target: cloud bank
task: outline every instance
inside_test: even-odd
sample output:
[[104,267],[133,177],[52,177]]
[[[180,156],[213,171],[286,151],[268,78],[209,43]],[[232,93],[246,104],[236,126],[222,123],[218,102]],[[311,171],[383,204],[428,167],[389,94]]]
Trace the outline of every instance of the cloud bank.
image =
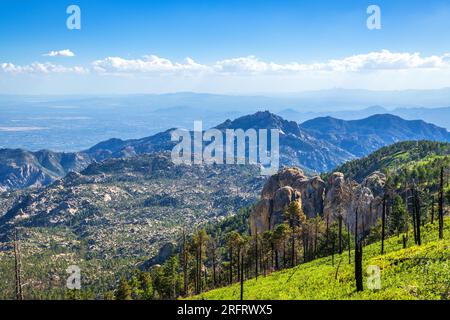
[[[16,65],[10,62],[0,64],[0,71],[7,73],[85,73],[92,71],[102,74],[118,75],[123,74],[147,74],[159,76],[184,74],[191,75],[276,75],[300,75],[306,73],[348,73],[369,72],[391,70],[413,70],[420,69],[441,70],[450,69],[450,52],[442,55],[423,56],[419,53],[398,53],[385,50],[381,51],[355,55],[339,59],[333,59],[323,62],[301,63],[302,62],[279,63],[261,60],[254,55],[221,60],[209,65],[199,63],[188,57],[181,62],[176,62],[169,59],[154,55],[150,55],[135,59],[127,59],[120,57],[108,57],[92,62],[90,66],[67,67],[46,62],[46,63],[37,62],[27,65]],[[74,53],[67,49],[59,51],[51,51],[44,56],[52,57],[74,57]]]
[[388,50],[383,50],[377,52],[355,55],[339,59],[334,59],[324,62],[305,63],[295,62],[284,64],[263,61],[254,56],[241,57],[222,60],[210,65],[204,65],[196,62],[190,58],[186,58],[184,62],[180,63],[153,55],[144,57],[140,59],[126,59],[118,57],[109,57],[93,62],[93,69],[100,72],[117,73],[167,73],[192,72],[241,75],[250,74],[296,74],[306,72],[360,72],[382,70],[434,69],[450,68],[450,52],[440,56],[423,56],[419,53],[395,53]]
[[56,74],[67,73],[84,74],[89,73],[89,70],[86,68],[78,66],[70,67],[66,67],[61,65],[57,65],[50,63],[43,63],[35,62],[28,65],[16,65],[12,63],[0,63],[0,72],[12,74]]
[[222,93],[285,93],[309,90],[319,90],[337,87],[344,88],[357,88],[377,90],[431,89],[435,88],[450,87],[450,53],[435,55],[424,55],[419,53],[399,52],[381,50],[373,52],[320,61],[297,61],[284,63],[264,60],[252,55],[241,57],[223,59],[207,64],[199,62],[191,58],[177,61],[155,55],[151,55],[134,58],[125,58],[118,56],[111,56],[76,66],[61,63],[45,62],[35,62],[23,65],[10,62],[0,62],[0,83],[2,92],[41,92],[140,93],[157,93],[183,91]]

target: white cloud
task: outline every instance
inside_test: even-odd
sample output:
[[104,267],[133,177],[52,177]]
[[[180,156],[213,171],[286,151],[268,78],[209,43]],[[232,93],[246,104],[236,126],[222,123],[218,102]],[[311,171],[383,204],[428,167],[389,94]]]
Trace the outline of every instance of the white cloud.
[[44,55],[44,56],[53,57],[74,57],[75,55],[72,51],[68,49],[64,49],[64,50],[55,51],[51,51],[45,54]]
[[356,55],[340,59],[333,59],[326,62],[322,62],[306,64],[302,63],[294,62],[286,64],[279,64],[272,62],[264,62],[253,56],[230,59],[219,61],[215,64],[215,68],[218,72],[235,73],[235,74],[244,73],[260,74],[261,73],[298,73],[308,71],[350,72],[354,72],[384,70],[426,69],[433,69],[450,68],[450,54],[448,53],[441,56],[431,56],[423,57],[418,53],[393,53],[386,49],[381,51]]
[[[16,74],[29,75],[72,74],[91,74],[80,81],[75,76],[61,82],[58,77],[46,77],[46,82],[56,78],[54,85],[61,87],[84,86],[80,91],[120,92],[123,90],[133,92],[147,92],[149,87],[159,92],[174,91],[237,92],[292,92],[300,90],[316,90],[335,87],[397,90],[409,88],[436,88],[450,86],[450,53],[435,55],[423,55],[419,53],[397,52],[382,50],[374,52],[315,62],[306,62],[298,61],[285,63],[262,60],[255,56],[237,57],[204,64],[195,61],[189,57],[179,62],[153,55],[132,59],[111,56],[93,62],[87,66],[71,66],[59,65],[48,62],[36,62],[24,65],[19,65],[9,62],[0,64],[0,81],[12,83],[10,75]],[[19,88],[25,80],[21,77],[15,77]],[[102,81],[98,80],[98,75],[102,75]],[[34,85],[36,78],[30,77]]]
[[374,70],[399,70],[425,68],[431,69],[440,68],[450,68],[450,54],[446,54],[439,56],[434,55],[432,56],[422,57],[420,53],[394,53],[387,50],[383,50],[378,52],[373,52],[366,54],[355,55],[341,60],[331,60],[326,64],[326,68],[335,71],[351,71]]
[[196,63],[192,58],[186,58],[183,63],[173,62],[169,59],[161,58],[155,55],[151,55],[149,56],[145,56],[140,59],[126,59],[118,57],[108,57],[102,60],[97,60],[92,63],[94,70],[103,73],[153,73],[160,74],[186,72],[188,73],[197,72],[205,72],[210,71],[210,67]]
[[63,73],[68,73],[85,74],[89,72],[89,70],[83,67],[77,66],[71,67],[67,67],[50,63],[42,63],[37,62],[27,65],[16,65],[12,63],[0,63],[0,72],[8,73],[13,74],[40,74]]
[[450,53],[439,56],[423,56],[419,53],[397,53],[385,50],[351,56],[340,59],[333,59],[323,62],[306,63],[294,62],[284,64],[263,61],[254,56],[232,58],[218,61],[211,65],[200,64],[187,57],[183,63],[176,62],[153,55],[147,56],[140,59],[126,59],[119,57],[108,57],[102,60],[97,60],[92,63],[94,70],[103,73],[119,74],[126,73],[147,73],[164,75],[183,72],[192,74],[199,73],[209,73],[231,75],[282,74],[299,74],[307,72],[361,72],[368,71],[422,69],[439,69],[450,68]]

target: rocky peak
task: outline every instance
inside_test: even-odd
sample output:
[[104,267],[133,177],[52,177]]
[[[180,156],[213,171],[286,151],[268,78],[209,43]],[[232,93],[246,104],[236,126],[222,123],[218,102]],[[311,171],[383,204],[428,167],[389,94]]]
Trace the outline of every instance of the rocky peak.
[[278,129],[285,134],[292,134],[298,136],[300,135],[300,131],[299,127],[297,123],[293,121],[289,121],[285,120],[279,116],[272,113],[268,111],[258,112],[254,114],[241,117],[236,119],[232,121],[228,120],[221,124],[215,127],[220,130],[229,129],[241,129],[246,130],[251,129]]
[[289,206],[292,201],[299,201],[305,214],[309,218],[317,216],[328,217],[331,221],[342,217],[344,224],[354,225],[356,209],[360,215],[360,230],[367,229],[376,223],[381,214],[381,198],[376,193],[384,187],[385,176],[378,172],[373,174],[366,178],[364,184],[358,184],[352,180],[346,179],[343,173],[335,172],[330,175],[326,183],[319,177],[307,178],[299,168],[285,168],[275,175],[269,178],[263,189],[260,200],[250,214],[250,225],[252,234],[259,233],[272,229],[284,220],[283,214]]
[[374,194],[378,195],[382,194],[385,186],[386,180],[386,175],[378,171],[375,171],[363,180],[362,185],[367,187],[374,192]]

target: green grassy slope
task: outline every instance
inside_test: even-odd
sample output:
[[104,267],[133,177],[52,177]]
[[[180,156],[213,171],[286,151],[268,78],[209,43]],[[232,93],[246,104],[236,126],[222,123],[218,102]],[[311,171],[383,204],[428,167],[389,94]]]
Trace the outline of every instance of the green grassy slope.
[[[422,228],[423,237],[421,246],[414,246],[411,237],[406,249],[402,248],[401,237],[391,237],[385,243],[385,254],[380,256],[380,246],[379,242],[364,247],[364,256],[363,267],[365,271],[369,265],[379,266],[381,270],[381,290],[367,290],[367,273],[364,280],[365,290],[359,293],[355,291],[353,252],[350,265],[349,261],[348,252],[334,256],[334,266],[331,257],[322,258],[293,268],[273,273],[265,277],[261,276],[256,279],[247,280],[244,284],[244,299],[249,300],[267,299],[280,300],[305,299],[431,299],[440,299],[442,294],[448,297],[450,290],[450,218],[446,218],[444,240],[438,240],[438,231],[437,224],[428,224]],[[210,291],[195,297],[193,299],[225,300],[240,299],[240,285],[236,284],[231,286]]]

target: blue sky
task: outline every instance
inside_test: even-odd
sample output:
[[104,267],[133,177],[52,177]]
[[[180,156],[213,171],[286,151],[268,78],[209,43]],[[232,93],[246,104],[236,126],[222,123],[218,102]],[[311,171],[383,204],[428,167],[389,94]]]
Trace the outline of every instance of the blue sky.
[[[397,0],[393,1],[313,1],[223,0],[188,1],[91,0],[81,1],[49,0],[0,0],[0,66],[0,93],[120,93],[194,91],[230,93],[278,92],[323,89],[338,87],[377,89],[437,88],[447,86],[450,45],[450,1]],[[66,7],[76,3],[81,9],[82,30],[68,30],[66,26]],[[371,3],[381,7],[382,30],[369,30],[366,26],[366,9]],[[52,51],[57,52],[68,49],[74,56],[44,56]],[[391,78],[394,69],[399,78]],[[186,62],[189,57],[194,63]]]

